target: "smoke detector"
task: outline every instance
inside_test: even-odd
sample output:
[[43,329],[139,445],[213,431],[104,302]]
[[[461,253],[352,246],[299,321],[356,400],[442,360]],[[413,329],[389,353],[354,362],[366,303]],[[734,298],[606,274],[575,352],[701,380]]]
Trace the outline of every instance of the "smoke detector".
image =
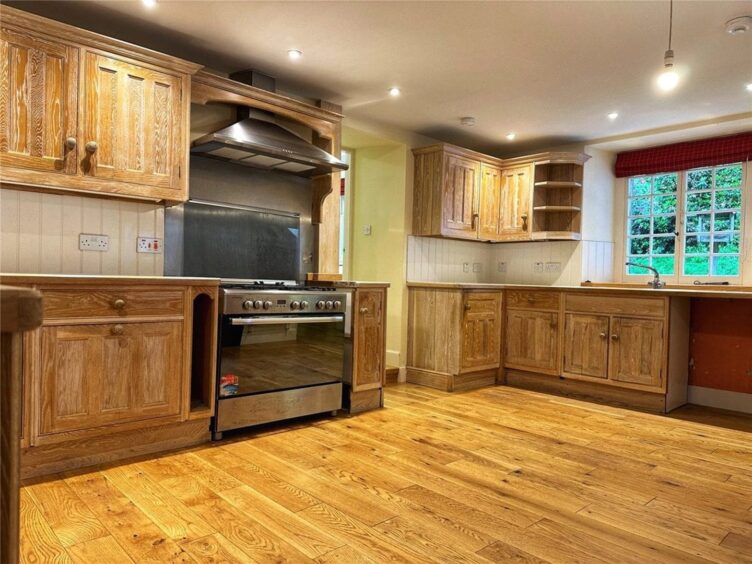
[[467,116],[469,117],[462,117],[460,121],[461,125],[470,127],[475,125],[475,118],[473,117]]
[[726,22],[725,28],[727,33],[731,35],[740,35],[750,31],[752,27],[752,16],[741,16],[732,19]]

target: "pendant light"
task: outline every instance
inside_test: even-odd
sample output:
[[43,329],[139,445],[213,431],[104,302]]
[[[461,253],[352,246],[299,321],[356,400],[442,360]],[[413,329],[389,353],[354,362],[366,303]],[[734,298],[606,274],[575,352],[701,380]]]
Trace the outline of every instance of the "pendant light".
[[674,53],[671,47],[672,41],[673,6],[673,0],[670,0],[670,13],[669,24],[668,47],[664,54],[664,69],[658,77],[657,82],[658,87],[663,91],[668,92],[674,89],[678,84],[679,80],[679,76],[674,67]]

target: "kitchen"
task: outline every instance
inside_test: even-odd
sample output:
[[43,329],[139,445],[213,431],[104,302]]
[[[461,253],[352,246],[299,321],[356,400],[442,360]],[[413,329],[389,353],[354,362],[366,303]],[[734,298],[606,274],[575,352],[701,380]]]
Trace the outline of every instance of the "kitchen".
[[[750,16],[743,3],[601,3],[533,6],[520,3],[337,4],[152,2],[7,2],[0,10],[4,51],[0,114],[0,282],[3,286],[3,434],[2,561],[280,561],[632,560],[636,559],[742,561],[750,558],[752,474],[749,301],[752,283],[749,218],[752,123],[749,78],[737,72],[699,91],[695,86],[709,56],[738,71],[752,55]],[[564,112],[548,109],[546,95],[493,111],[513,84],[498,72],[484,91],[482,56],[475,61],[476,79],[419,67],[417,54],[394,69],[378,34],[425,49],[410,23],[428,17],[437,30],[464,22],[442,52],[448,67],[469,63],[464,35],[501,18],[551,31],[555,12],[585,30],[605,16],[639,22],[649,9],[656,46],[636,49],[632,66],[644,75],[618,96],[582,64],[570,71],[595,82],[590,93],[563,89]],[[379,93],[323,25],[335,8],[368,39],[360,54],[384,84]],[[541,58],[541,85],[564,80]],[[521,72],[535,72],[507,56],[503,63]],[[247,33],[251,20],[269,23],[255,35]],[[675,58],[670,37],[675,10],[677,19]],[[663,66],[640,59],[656,50]],[[705,96],[717,102],[712,114],[701,105]],[[472,79],[482,95],[463,95]],[[581,95],[604,116],[596,121]],[[364,82],[348,85],[348,68]],[[673,96],[685,104],[668,111]]]

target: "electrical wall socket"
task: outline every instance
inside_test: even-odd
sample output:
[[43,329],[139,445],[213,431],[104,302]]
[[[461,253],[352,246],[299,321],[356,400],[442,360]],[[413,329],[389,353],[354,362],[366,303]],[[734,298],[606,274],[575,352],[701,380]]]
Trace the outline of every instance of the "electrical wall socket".
[[470,263],[466,262],[463,262],[462,264],[463,272],[468,273],[466,272],[470,272]]
[[558,273],[561,272],[561,263],[559,262],[548,262],[545,264],[545,268],[546,272],[554,273]]
[[109,238],[107,235],[85,234],[79,234],[79,250],[84,251],[92,251],[105,252],[109,250]]
[[535,262],[533,266],[533,271],[536,273],[540,273],[544,272],[545,267],[543,262]]
[[480,273],[482,270],[482,265],[483,264],[475,262],[477,263],[473,263],[473,272],[476,273]]
[[507,266],[506,262],[499,261],[497,264],[497,272],[500,273],[506,273],[507,271]]
[[162,240],[158,238],[139,237],[137,245],[137,253],[148,253],[157,254],[162,253]]

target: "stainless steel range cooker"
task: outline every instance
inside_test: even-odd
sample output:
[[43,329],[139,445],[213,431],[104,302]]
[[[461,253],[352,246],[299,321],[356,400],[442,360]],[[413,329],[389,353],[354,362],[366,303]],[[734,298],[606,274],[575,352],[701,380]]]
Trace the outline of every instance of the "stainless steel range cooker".
[[212,435],[215,440],[221,439],[223,432],[258,424],[325,412],[335,412],[342,407],[342,381],[351,366],[351,319],[352,297],[351,292],[325,287],[311,287],[288,281],[223,281],[221,291],[216,411],[212,423]]

